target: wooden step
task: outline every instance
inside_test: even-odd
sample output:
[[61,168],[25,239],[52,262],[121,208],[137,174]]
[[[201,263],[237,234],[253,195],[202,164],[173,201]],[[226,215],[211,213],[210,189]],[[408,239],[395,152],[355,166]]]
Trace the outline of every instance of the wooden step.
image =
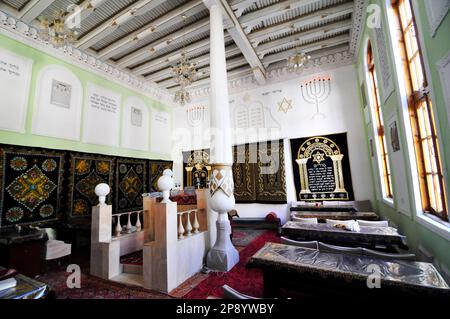
[[143,273],[143,266],[141,265],[126,264],[122,264],[123,268],[123,273],[132,274],[137,274],[142,275]]

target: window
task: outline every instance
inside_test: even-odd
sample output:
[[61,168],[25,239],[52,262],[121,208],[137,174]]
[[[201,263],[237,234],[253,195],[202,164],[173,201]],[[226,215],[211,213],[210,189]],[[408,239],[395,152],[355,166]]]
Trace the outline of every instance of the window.
[[395,0],[393,4],[394,13],[396,17],[396,23],[399,31],[398,38],[408,98],[408,105],[410,121],[414,143],[415,154],[418,172],[422,206],[423,210],[448,221],[448,214],[446,210],[446,203],[444,183],[441,167],[441,164],[437,137],[432,109],[433,105],[430,97],[428,87],[420,44],[418,40],[417,31],[412,8],[410,0]]
[[390,172],[389,160],[383,122],[382,111],[380,103],[380,98],[377,79],[377,75],[375,67],[374,57],[371,44],[369,41],[367,51],[367,68],[369,77],[369,81],[368,85],[370,94],[374,120],[374,125],[376,125],[377,139],[378,148],[379,152],[383,185],[383,196],[391,199],[393,198],[392,191],[391,170]]

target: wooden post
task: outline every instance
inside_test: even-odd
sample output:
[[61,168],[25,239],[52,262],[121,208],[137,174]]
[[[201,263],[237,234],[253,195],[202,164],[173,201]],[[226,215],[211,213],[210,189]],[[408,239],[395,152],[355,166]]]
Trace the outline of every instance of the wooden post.
[[143,266],[144,288],[161,291],[167,293],[177,287],[177,244],[178,240],[177,221],[177,205],[174,201],[168,203],[156,203],[154,207],[155,227],[154,240],[144,244],[143,253]]
[[90,274],[105,279],[110,279],[120,274],[120,241],[112,241],[111,226],[112,228],[112,206],[104,204],[103,205],[93,206],[92,211],[91,238]]

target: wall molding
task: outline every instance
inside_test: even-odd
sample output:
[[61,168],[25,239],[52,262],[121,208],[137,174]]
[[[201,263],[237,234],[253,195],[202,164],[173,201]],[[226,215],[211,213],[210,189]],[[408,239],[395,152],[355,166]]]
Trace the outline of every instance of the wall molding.
[[449,122],[450,124],[450,92],[445,88],[450,87],[450,50],[445,57],[444,57],[436,63],[436,66],[440,76],[442,89],[443,90],[444,100],[445,103],[447,108],[447,114]]
[[[436,10],[436,6],[437,2],[435,1],[424,1],[428,19],[431,38],[435,36],[439,27],[446,16],[450,9],[450,1],[446,0],[446,1],[442,2],[438,5],[440,5]],[[433,6],[435,6],[434,8],[433,10]]]
[[387,100],[392,94],[394,91],[394,87],[393,78],[390,65],[390,59],[387,52],[386,41],[386,37],[383,25],[382,24],[380,28],[376,28],[374,32],[376,48],[378,52],[379,72],[381,76],[379,77],[379,81],[381,80],[382,91],[381,92],[383,104],[385,104]]
[[50,44],[43,41],[38,37],[38,30],[11,16],[7,13],[0,11],[0,33],[17,41],[28,45],[49,55],[86,70],[86,69],[111,81],[147,96],[156,100],[164,102],[173,107],[172,95],[167,91],[158,87],[157,85],[148,81],[100,60],[95,57],[73,47],[55,48]]

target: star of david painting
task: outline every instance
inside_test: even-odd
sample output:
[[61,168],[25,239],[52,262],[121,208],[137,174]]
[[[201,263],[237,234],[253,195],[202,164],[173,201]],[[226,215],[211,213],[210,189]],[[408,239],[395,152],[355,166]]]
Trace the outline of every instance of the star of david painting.
[[39,223],[57,220],[60,213],[61,207],[61,197],[63,178],[64,153],[60,152],[37,149],[31,149],[7,147],[0,146],[0,178],[1,182],[0,191],[0,227],[6,227],[16,225],[22,225]]
[[115,207],[114,211],[121,212],[127,212],[137,210],[142,210],[143,200],[141,194],[146,193],[147,187],[146,185],[147,181],[147,161],[134,159],[118,158],[116,162],[115,200]]
[[157,182],[159,178],[160,177],[161,177],[164,170],[167,169],[172,169],[173,163],[169,161],[150,161],[150,192],[158,192],[159,190],[157,186]]
[[[112,188],[114,169],[114,163],[113,158],[103,156],[80,154],[70,154],[69,198],[69,217],[81,217],[91,215],[91,207],[98,204],[98,198],[95,193],[95,187],[100,183],[107,183]],[[107,195],[107,203],[111,205],[111,195]]]

